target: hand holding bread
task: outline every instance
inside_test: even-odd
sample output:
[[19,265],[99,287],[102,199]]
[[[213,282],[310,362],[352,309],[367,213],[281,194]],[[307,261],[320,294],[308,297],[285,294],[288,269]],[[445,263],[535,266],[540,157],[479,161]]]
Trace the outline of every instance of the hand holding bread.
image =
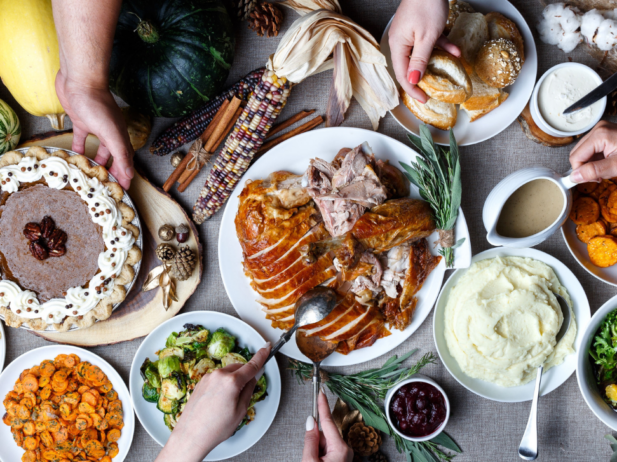
[[[449,14],[445,29],[449,29],[448,40],[460,49],[460,55],[437,49],[431,50],[425,69],[415,88],[410,93],[396,73],[402,88],[401,95],[403,102],[418,119],[443,130],[451,128],[457,121],[457,103],[468,115],[471,122],[475,121],[501,105],[509,95],[501,89],[514,83],[520,72],[524,61],[524,44],[522,36],[514,23],[500,13],[494,12],[485,15],[474,11],[470,5],[463,1],[453,0],[449,2]],[[391,30],[389,39],[394,62],[394,35]],[[417,98],[418,86],[431,99]]]
[[449,18],[449,6],[447,0],[402,0],[393,20],[389,35],[389,42],[394,73],[403,90],[413,98],[425,103],[428,97],[417,85],[424,74],[435,45],[455,56],[459,56],[460,52],[458,48],[450,43],[443,33]]

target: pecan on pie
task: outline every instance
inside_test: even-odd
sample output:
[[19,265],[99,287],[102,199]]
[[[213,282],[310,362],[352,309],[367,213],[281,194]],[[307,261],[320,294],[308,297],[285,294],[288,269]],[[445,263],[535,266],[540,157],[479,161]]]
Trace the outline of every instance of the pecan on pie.
[[122,202],[124,192],[118,183],[110,182],[106,168],[91,165],[87,158],[79,155],[69,156],[64,150],[51,153],[40,147],[33,147],[24,155],[13,150],[0,157],[0,314],[9,326],[19,327],[23,324],[35,330],[44,330],[51,325],[58,331],[67,331],[71,326],[88,327],[98,320],[107,319],[111,314],[113,305],[124,300],[126,293],[125,286],[135,278],[134,266],[141,260],[141,252],[135,241],[139,234],[138,228],[131,223],[135,217],[135,211]]

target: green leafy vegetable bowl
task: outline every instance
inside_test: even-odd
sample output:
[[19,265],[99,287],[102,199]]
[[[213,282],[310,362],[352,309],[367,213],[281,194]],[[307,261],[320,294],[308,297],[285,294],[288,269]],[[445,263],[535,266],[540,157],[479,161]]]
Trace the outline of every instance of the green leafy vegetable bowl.
[[[266,343],[262,336],[251,327],[239,319],[219,312],[199,311],[177,316],[164,323],[147,336],[139,348],[132,363],[129,382],[133,405],[140,421],[150,436],[162,446],[166,443],[196,383],[209,371],[234,363],[244,363]],[[226,459],[237,455],[247,450],[263,437],[274,419],[279,405],[281,390],[280,372],[275,360],[266,364],[265,373],[257,384],[248,414],[233,436],[213,450],[205,460],[210,461]]]
[[584,399],[591,410],[601,421],[617,432],[617,402],[609,400],[604,391],[607,385],[617,384],[617,333],[617,296],[614,296],[595,312],[583,334],[581,345],[578,352],[577,365],[577,381]]

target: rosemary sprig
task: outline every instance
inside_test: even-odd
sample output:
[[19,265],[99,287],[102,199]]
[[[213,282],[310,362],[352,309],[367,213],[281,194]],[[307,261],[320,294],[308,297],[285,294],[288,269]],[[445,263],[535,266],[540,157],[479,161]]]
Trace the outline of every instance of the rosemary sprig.
[[440,148],[434,144],[431,133],[425,125],[420,125],[420,137],[410,134],[408,135],[411,143],[423,156],[417,158],[416,162],[411,162],[411,166],[401,162],[407,176],[410,181],[419,188],[421,197],[427,201],[431,206],[437,227],[440,231],[440,240],[441,248],[439,252],[445,258],[447,267],[452,267],[454,259],[454,250],[464,242],[464,238],[454,243],[454,230],[462,197],[461,172],[458,147],[452,131],[449,132],[450,150]]
[[[378,403],[384,399],[388,390],[404,380],[419,372],[423,367],[436,361],[436,357],[431,353],[427,353],[415,364],[407,369],[402,363],[418,350],[415,349],[399,358],[395,354],[380,368],[349,375],[345,375],[334,373],[327,373],[323,381],[332,393],[359,411],[367,425],[371,426],[393,437],[398,451],[406,454],[407,462],[449,462],[454,456],[443,451],[440,446],[456,452],[462,452],[456,443],[447,435],[443,432],[431,441],[417,443],[402,439],[391,427],[388,422],[383,408]],[[290,359],[289,369],[296,377],[301,384],[312,378],[312,365]]]

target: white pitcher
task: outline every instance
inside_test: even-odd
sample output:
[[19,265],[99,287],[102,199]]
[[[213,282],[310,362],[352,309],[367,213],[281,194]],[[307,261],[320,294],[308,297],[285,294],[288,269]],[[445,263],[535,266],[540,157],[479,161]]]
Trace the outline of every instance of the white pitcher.
[[[568,217],[572,206],[572,195],[570,189],[577,185],[569,179],[569,175],[562,175],[549,168],[543,167],[530,167],[515,172],[505,178],[497,184],[486,199],[483,210],[483,220],[487,235],[488,242],[494,246],[515,247],[519,248],[532,247],[544,241],[562,226]],[[540,179],[550,180],[558,186],[564,197],[562,210],[556,220],[544,230],[530,236],[517,238],[507,237],[498,234],[496,228],[504,204],[513,193],[526,183]]]

